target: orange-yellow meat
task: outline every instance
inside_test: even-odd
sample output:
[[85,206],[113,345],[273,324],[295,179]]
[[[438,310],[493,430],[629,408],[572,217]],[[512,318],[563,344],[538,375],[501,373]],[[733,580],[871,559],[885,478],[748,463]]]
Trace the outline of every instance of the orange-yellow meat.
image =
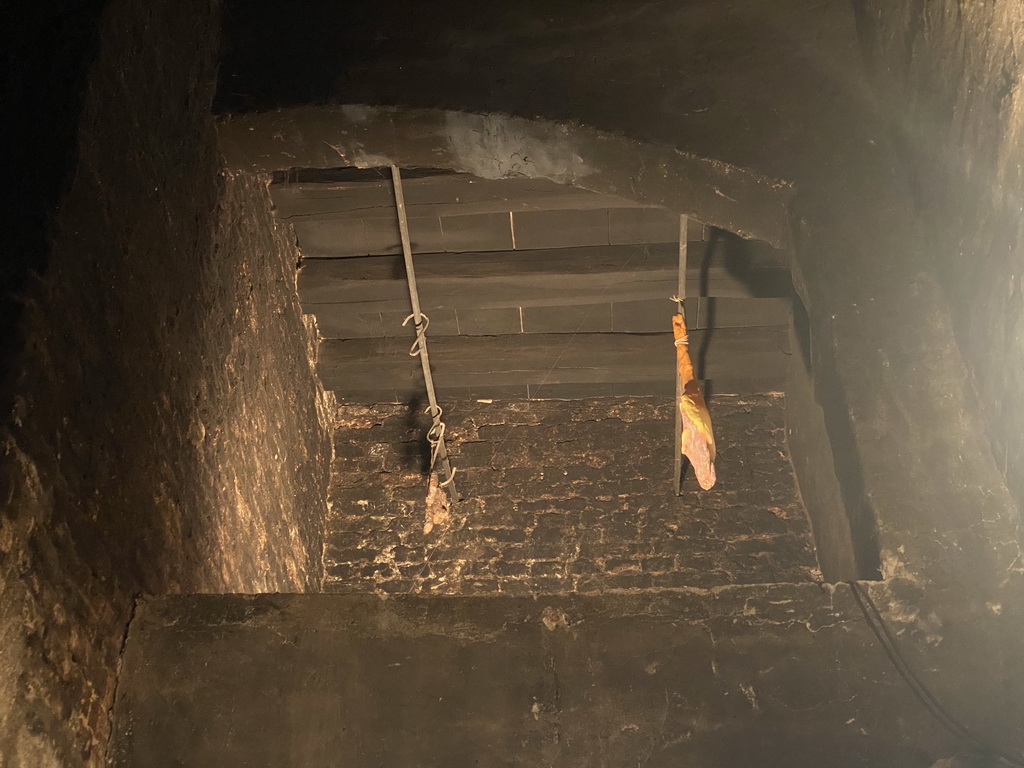
[[682,390],[678,405],[682,423],[681,451],[690,461],[699,484],[706,491],[716,483],[714,463],[716,451],[711,419],[705,401],[694,376],[694,372],[688,349],[688,338],[683,315],[675,314],[672,321],[677,357],[677,364]]

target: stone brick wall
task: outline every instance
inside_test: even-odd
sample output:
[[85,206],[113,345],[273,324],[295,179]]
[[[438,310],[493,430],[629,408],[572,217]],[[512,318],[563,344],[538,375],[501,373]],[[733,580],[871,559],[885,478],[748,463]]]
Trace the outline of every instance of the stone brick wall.
[[50,268],[25,294],[24,344],[0,437],[0,766],[103,766],[116,667],[135,596],[142,593],[299,591],[320,588],[331,408],[314,375],[315,333],[296,303],[294,246],[272,218],[265,180],[220,174],[210,106],[216,73],[219,22],[217,2],[160,3],[115,0],[108,5],[99,33],[100,49],[86,83],[74,174],[54,221]]
[[702,493],[689,475],[682,498],[672,492],[672,404],[657,398],[606,398],[587,401],[463,401],[446,405],[447,437],[460,496],[449,523],[424,534],[425,482],[420,468],[423,425],[402,405],[341,405],[337,412],[326,551],[327,590],[341,592],[472,594],[590,593],[614,590],[704,588],[741,583],[804,582],[820,578],[807,519],[797,493],[785,443],[783,397],[717,397],[712,407],[719,449],[717,486]]

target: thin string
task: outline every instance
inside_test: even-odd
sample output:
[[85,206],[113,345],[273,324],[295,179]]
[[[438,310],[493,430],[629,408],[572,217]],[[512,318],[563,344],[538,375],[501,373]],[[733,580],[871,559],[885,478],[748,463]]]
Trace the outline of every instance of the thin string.
[[[688,334],[679,339],[675,339],[674,344],[677,346],[688,346]],[[682,308],[683,300],[677,296],[673,296],[669,299],[676,303]]]

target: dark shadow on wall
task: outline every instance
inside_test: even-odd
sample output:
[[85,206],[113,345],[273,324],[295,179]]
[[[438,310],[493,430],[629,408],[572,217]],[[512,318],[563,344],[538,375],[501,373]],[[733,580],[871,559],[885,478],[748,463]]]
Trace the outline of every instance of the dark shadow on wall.
[[699,286],[697,296],[693,297],[697,305],[696,329],[705,329],[700,346],[697,351],[694,362],[697,379],[705,382],[705,397],[710,401],[713,396],[714,382],[705,376],[707,355],[713,344],[717,322],[717,298],[708,296],[710,288],[710,269],[716,263],[720,263],[731,277],[745,286],[752,296],[780,296],[792,294],[792,286],[788,274],[780,279],[780,270],[764,269],[763,246],[729,231],[712,226],[699,272]]
[[[280,107],[332,102],[377,101],[350,92],[363,89],[365,70],[399,51],[402,58],[426,60],[444,53],[452,30],[472,48],[480,40],[510,32],[526,47],[545,41],[549,32],[557,36],[569,28],[584,28],[588,25],[571,3],[563,8],[537,1],[483,6],[474,0],[449,0],[444,3],[335,2],[331,0],[304,0],[287,4],[270,0],[226,0],[223,10],[223,53],[215,112],[224,113],[259,111]],[[491,83],[497,91],[515,91],[519,85],[514,62],[508,61],[508,69],[492,73]],[[466,83],[477,77],[475,64],[464,60],[462,52],[448,51],[449,61],[458,73],[464,66]],[[414,72],[400,66],[394,71],[396,84],[426,75],[432,81],[433,69]],[[544,89],[551,103],[568,103],[569,92],[553,93],[549,82]],[[593,2],[598,19],[615,9],[616,3]],[[433,105],[433,92],[425,102]]]
[[[793,318],[793,339],[799,353],[798,365],[807,384],[806,402],[798,404],[792,412],[816,409],[824,424],[812,429],[810,442],[805,442],[805,459],[810,462],[813,471],[828,475],[834,470],[832,482],[837,484],[835,503],[822,512],[827,515],[845,514],[845,525],[834,520],[828,526],[848,527],[848,539],[840,548],[853,550],[852,574],[843,566],[843,579],[877,580],[881,578],[881,559],[876,517],[867,493],[863,467],[849,415],[850,411],[841,387],[834,345],[830,344],[831,333],[827,319],[815,317],[794,289],[792,296]],[[798,457],[794,451],[792,458],[796,464]],[[811,503],[805,498],[810,513]],[[800,218],[794,213],[794,222]]]
[[[418,472],[425,476],[429,473],[431,452],[427,437],[431,423],[426,411],[426,395],[417,392],[410,397],[406,404],[406,412],[404,418],[405,433],[404,438],[398,445],[404,469]],[[419,382],[422,387],[422,375]]]
[[[695,370],[698,381],[704,381],[704,395],[709,403],[713,397],[713,382],[707,380],[706,373],[706,358],[715,334],[716,320],[716,307],[715,298],[708,298],[709,286],[709,271],[717,248],[723,241],[725,235],[724,231],[718,228],[712,228],[700,270],[698,298],[698,319],[697,326],[707,329],[703,336],[697,355]],[[700,316],[700,306],[706,302],[707,309],[703,321]]]
[[[802,374],[795,379],[791,376],[787,385],[787,415],[790,449],[814,532],[818,557],[826,581],[853,579],[880,579],[880,556],[874,515],[867,500],[861,463],[855,450],[852,428],[840,415],[848,412],[835,387],[826,383],[835,380],[834,361],[821,359],[815,367],[811,341],[811,319],[795,288],[790,284],[788,291],[792,312],[792,355]],[[761,286],[757,270],[750,267],[755,261],[754,243],[727,231],[713,227],[700,271],[700,295],[699,327],[708,328],[694,361],[698,379],[704,379],[705,359],[713,343],[716,322],[715,298],[707,298],[710,266],[720,262],[733,277],[743,281],[756,296]],[[824,427],[815,429],[811,412],[824,416]],[[713,382],[705,380],[705,395],[709,402],[713,399]],[[830,481],[838,486],[833,497],[827,491]],[[813,479],[805,476],[808,471],[819,474]],[[807,382],[807,386],[795,385],[794,381]],[[810,382],[817,382],[813,395]],[[800,436],[794,437],[793,429],[799,430]]]
[[67,191],[77,154],[77,131],[85,79],[98,50],[98,25],[106,0],[57,0],[22,4],[6,13],[0,28],[0,48],[3,52],[3,84],[0,102],[0,130],[9,150],[5,153],[6,177],[0,193],[0,210],[4,211],[4,252],[0,260],[0,392],[9,387],[10,367],[20,345],[19,323],[22,313],[25,286],[32,276],[45,273],[50,247],[52,213]]

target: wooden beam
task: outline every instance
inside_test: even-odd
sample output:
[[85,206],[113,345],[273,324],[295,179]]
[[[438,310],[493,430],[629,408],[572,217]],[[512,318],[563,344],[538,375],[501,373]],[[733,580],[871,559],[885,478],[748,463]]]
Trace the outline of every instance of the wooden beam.
[[[645,394],[663,390],[667,397],[674,391],[674,347],[671,333],[644,335],[579,333],[575,334],[525,334],[490,337],[432,337],[432,362],[439,397],[471,396],[484,397],[523,396],[538,397],[590,396],[604,388],[610,394]],[[405,400],[420,388],[417,362],[408,356],[408,339],[325,340],[320,346],[318,368],[325,387],[344,400],[389,402]],[[715,393],[780,391],[783,387],[789,355],[787,327],[748,329],[722,329],[715,331],[707,362],[707,377],[715,382]],[[691,343],[700,344],[703,331],[693,331]]]
[[[406,180],[405,191],[409,218],[454,216],[472,214],[547,210],[641,209],[650,207],[627,199],[597,193],[540,179],[521,178],[485,179],[466,174],[445,174]],[[270,189],[278,217],[284,219],[393,219],[394,197],[388,181],[383,178],[377,182],[347,182],[300,184],[273,184]],[[676,215],[665,212],[674,220]]]
[[[446,308],[425,307],[431,319],[430,333],[432,337],[458,335],[500,335],[522,333],[571,333],[575,332],[660,333],[670,324],[675,308],[671,303],[656,297],[638,301],[520,307]],[[404,310],[385,312],[367,310],[362,303],[306,304],[305,310],[316,314],[321,338],[340,339],[373,338],[392,336],[405,338],[409,330],[400,326],[408,312]],[[728,299],[710,299],[716,303],[715,328],[741,328],[785,325],[789,320],[791,309],[788,298]],[[696,321],[696,305],[692,303],[685,310],[688,328],[700,329]]]
[[[412,250],[418,254],[429,253],[544,249],[578,246],[674,242],[667,230],[676,217],[660,209],[560,209],[556,210],[512,212],[481,212],[462,215],[433,216],[423,212],[408,219]],[[389,219],[362,218],[331,218],[291,219],[303,258],[352,258],[361,256],[400,253],[401,245],[397,225]],[[699,226],[693,233],[694,240],[699,240],[703,229]],[[510,228],[517,232],[514,248]]]
[[[641,301],[656,298],[663,302],[678,289],[678,245],[660,246],[613,246],[557,249],[549,251],[421,255],[416,260],[424,307],[456,309],[587,304]],[[319,304],[358,303],[364,312],[400,312],[405,306],[400,257],[368,257],[359,259],[317,260],[304,261],[298,279],[299,295],[307,312],[316,313]],[[789,271],[772,253],[757,253],[738,263],[710,267],[708,295],[739,298],[762,297],[787,297],[790,293]],[[692,244],[687,275],[688,290],[695,292],[704,244]]]
[[611,244],[608,209],[589,209],[587,210],[543,210],[519,212],[513,214],[517,250],[559,249],[568,247],[593,246],[606,246]]

